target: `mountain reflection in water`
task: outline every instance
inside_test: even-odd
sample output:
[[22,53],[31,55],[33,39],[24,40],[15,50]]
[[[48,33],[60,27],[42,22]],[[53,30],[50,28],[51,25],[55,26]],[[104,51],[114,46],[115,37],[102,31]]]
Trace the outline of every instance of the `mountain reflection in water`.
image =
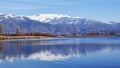
[[[112,50],[120,49],[119,43],[115,43],[112,41],[110,40],[106,42],[110,42],[108,43],[103,43],[101,42],[106,40],[100,40],[102,39],[96,40],[95,41],[97,41],[95,42],[89,42],[87,43],[85,42],[89,40],[83,39],[73,39],[75,40],[67,38],[65,39],[44,39],[40,40],[42,39],[34,40],[16,40],[0,41],[0,59],[1,63],[3,61],[13,61],[19,59],[37,60],[43,60],[48,61],[61,60],[68,59],[74,57],[78,58],[82,55],[94,54],[95,53],[99,52],[103,51],[101,52]],[[98,41],[102,43],[95,43],[98,42]],[[95,40],[91,40],[93,41]]]

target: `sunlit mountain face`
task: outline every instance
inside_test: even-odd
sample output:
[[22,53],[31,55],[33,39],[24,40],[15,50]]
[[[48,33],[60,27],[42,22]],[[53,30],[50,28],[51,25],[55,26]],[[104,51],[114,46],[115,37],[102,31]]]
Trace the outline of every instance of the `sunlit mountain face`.
[[[1,63],[5,61],[14,62],[14,61],[19,59],[24,60],[36,60],[51,61],[66,60],[74,57],[76,58],[80,58],[81,56],[92,55],[93,55],[100,52],[107,52],[115,50],[119,50],[120,48],[119,44],[120,44],[117,39],[113,40],[109,38],[108,40],[107,38],[107,41],[102,38],[93,38],[93,40],[92,40],[89,38],[84,38],[78,39],[80,38],[74,38],[74,42],[73,39],[68,38],[54,39],[50,38],[48,39],[38,39],[34,40],[32,39],[26,40],[22,39],[18,40],[12,40],[0,41],[0,59]],[[92,42],[95,40],[96,40],[96,42]],[[104,43],[105,42],[107,43]]]
[[33,32],[48,32],[54,34],[64,34],[79,33],[79,34],[82,33],[88,33],[92,32],[103,33],[113,32],[118,33],[120,32],[119,26],[120,28],[120,22],[108,22],[100,21],[84,18],[77,17],[73,17],[68,15],[62,14],[42,14],[30,16],[18,16],[11,14],[1,14],[0,17],[0,21],[3,26],[4,32],[5,33],[15,33],[16,27],[20,27],[20,30],[24,33],[31,32],[35,31]]

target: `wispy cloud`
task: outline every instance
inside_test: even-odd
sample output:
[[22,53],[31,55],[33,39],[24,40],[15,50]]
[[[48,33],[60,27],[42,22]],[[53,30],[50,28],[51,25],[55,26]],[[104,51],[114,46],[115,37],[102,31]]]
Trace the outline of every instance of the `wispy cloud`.
[[[57,7],[55,6],[65,6],[73,4],[73,2],[66,1],[62,1],[50,0],[45,1],[43,0],[33,0],[29,1],[23,0],[3,0],[5,1],[2,0],[0,3],[1,4],[2,4],[0,7],[0,9],[11,9],[16,10],[14,9],[24,10],[28,10],[39,9],[43,10],[44,9],[52,9]],[[36,1],[36,2],[35,3],[35,1]]]
[[70,2],[56,2],[52,3],[47,3],[45,4],[56,5],[61,5],[59,6],[64,5],[62,6],[67,5],[72,5],[74,3]]
[[36,2],[27,1],[21,0],[22,1],[18,0],[7,0],[9,1],[4,0],[6,1],[1,1],[0,3],[3,5],[32,5],[30,4],[34,5]]
[[15,7],[11,6],[13,7],[0,7],[1,11],[2,9],[6,9],[9,10],[7,9],[19,10],[29,10],[42,9],[52,9],[52,7],[45,6],[37,7],[26,7],[14,6]]
[[3,0],[0,2],[1,6],[0,7],[1,11],[3,8],[4,10],[7,9],[5,10],[10,9],[16,10],[14,9],[21,10],[31,10],[35,9],[33,10],[38,9],[42,9],[40,10],[45,9],[51,9],[52,7],[38,2],[30,2],[34,0],[32,0],[28,2],[29,1],[19,0],[13,0],[5,1],[7,0],[3,1]]
[[100,0],[93,0],[91,1],[98,2],[102,0]]

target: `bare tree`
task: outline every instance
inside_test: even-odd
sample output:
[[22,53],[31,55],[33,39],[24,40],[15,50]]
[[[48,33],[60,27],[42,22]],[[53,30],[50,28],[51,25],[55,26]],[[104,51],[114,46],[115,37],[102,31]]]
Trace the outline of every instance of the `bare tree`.
[[16,29],[16,35],[20,36],[19,35],[21,34],[20,29],[18,26]]
[[4,34],[3,33],[3,27],[1,23],[0,24],[0,35]]

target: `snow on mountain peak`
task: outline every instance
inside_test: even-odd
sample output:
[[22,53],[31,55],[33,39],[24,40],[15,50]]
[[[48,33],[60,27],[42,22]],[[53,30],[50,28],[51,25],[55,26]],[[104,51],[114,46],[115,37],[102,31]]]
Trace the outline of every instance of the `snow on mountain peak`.
[[13,17],[17,17],[11,13],[7,14],[0,14],[0,17],[8,18]]
[[107,21],[99,21],[86,18],[75,17],[69,16],[65,14],[42,14],[30,16],[17,16],[11,13],[7,13],[9,14],[0,14],[0,21],[8,19],[12,20],[11,19],[19,20],[18,21],[20,20],[25,21],[25,18],[31,18],[29,19],[33,20],[45,23],[54,24],[62,24],[60,23],[65,24],[76,24],[82,22],[86,23],[87,24],[91,24],[99,22],[99,23],[108,24],[113,24],[117,23],[112,21],[111,23],[111,21],[105,22]]
[[14,16],[14,14],[10,13],[5,15],[11,16]]
[[70,17],[70,16],[63,14],[39,14],[39,16],[44,17],[53,18],[57,18],[66,17]]
[[72,18],[70,16],[63,14],[39,14],[40,15],[27,16],[30,18],[34,20],[36,20],[42,22],[48,22],[56,18],[65,18],[63,17]]
[[10,17],[14,17],[16,16],[11,13],[7,14],[4,14],[5,16]]

